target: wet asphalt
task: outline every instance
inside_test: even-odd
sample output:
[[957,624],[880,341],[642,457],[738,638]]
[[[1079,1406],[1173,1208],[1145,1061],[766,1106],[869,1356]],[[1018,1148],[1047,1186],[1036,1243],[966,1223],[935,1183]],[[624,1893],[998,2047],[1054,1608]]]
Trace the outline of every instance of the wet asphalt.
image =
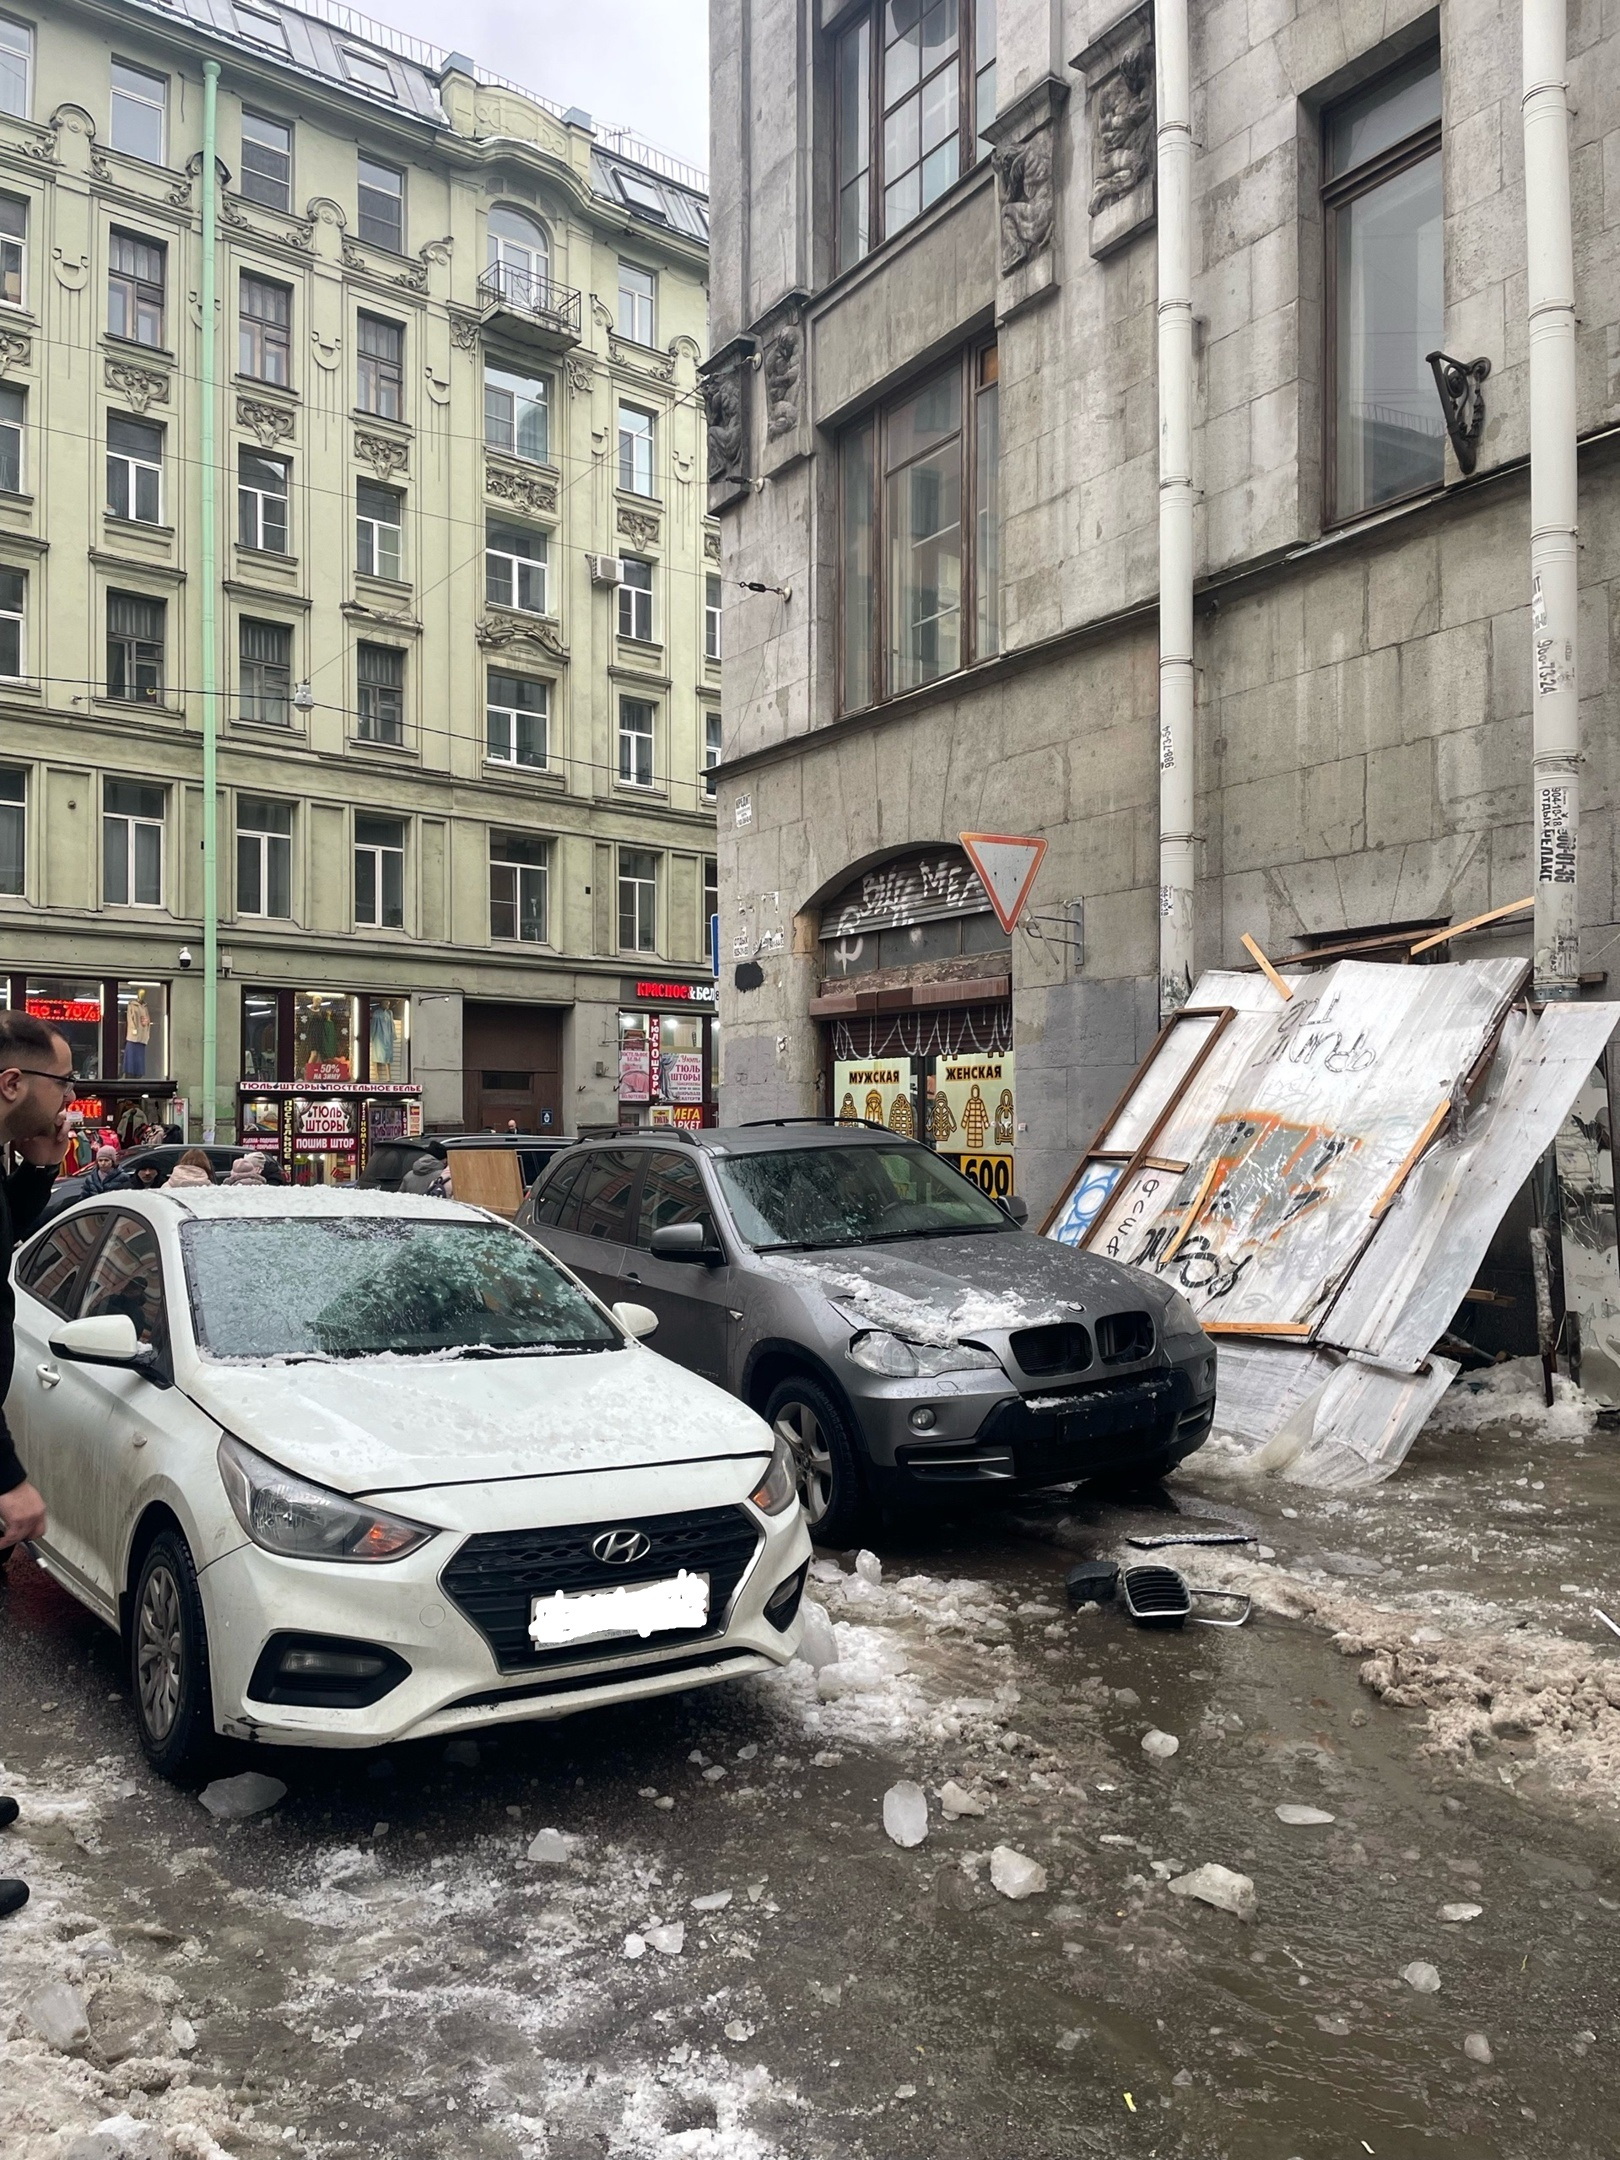
[[[871,2160],[1359,2160],[1594,2160],[1613,2154],[1620,2089],[1620,1841],[1601,1809],[1573,1810],[1425,1754],[1423,1715],[1383,1706],[1319,1628],[1262,1614],[1238,1631],[1139,1632],[1114,1608],[1071,1617],[1061,1583],[1072,1558],[1172,1520],[1253,1527],[1287,1555],[1351,1546],[1404,1592],[1424,1573],[1556,1616],[1563,1569],[1617,1579],[1614,1457],[1500,1435],[1422,1442],[1401,1482],[1353,1507],[1231,1487],[1192,1463],[1165,1493],[1106,1500],[1064,1494],[891,1534],[879,1544],[887,1584],[915,1573],[991,1584],[1000,1617],[957,1653],[1018,1699],[997,1725],[859,1741],[809,1729],[793,1699],[754,1683],[499,1733],[460,1763],[437,1742],[361,1756],[255,1757],[291,1788],[273,1814],[222,1826],[140,1764],[115,1641],[34,1568],[18,1561],[0,1598],[0,1755],[27,1787],[100,1794],[93,1835],[37,1832],[81,1903],[178,1988],[200,2036],[190,2073],[254,2114],[231,2153],[306,2152],[413,2160],[609,2160],[644,2155]],[[926,1844],[902,1851],[882,1833],[882,1794],[896,1778],[963,1781],[989,1797],[986,1818],[933,1819]],[[1167,1892],[1164,1874],[1207,1861],[1251,1875],[1260,1907],[1249,1923]],[[991,1889],[983,1854],[1001,1842],[1047,1867],[1047,1893],[1016,1904]],[[531,1866],[526,1841],[554,1823],[583,1841],[566,1869]],[[626,1957],[626,1934],[681,1918],[681,1953]],[[1274,1811],[1291,1800],[1331,1812],[1332,1825],[1288,1829]],[[1418,1995],[1400,1976],[1415,1959],[1439,1968],[1439,1992]],[[1181,1738],[1168,1763],[1142,1754],[1148,1725]],[[924,1631],[899,1629],[921,1671],[933,1653]],[[1463,1926],[1437,1916],[1456,1899],[1484,1908]],[[731,1904],[703,1914],[691,1899],[730,1889]],[[1488,2037],[1489,2064],[1463,2054],[1468,2034]],[[1503,1491],[1532,1514],[1492,1515]]]

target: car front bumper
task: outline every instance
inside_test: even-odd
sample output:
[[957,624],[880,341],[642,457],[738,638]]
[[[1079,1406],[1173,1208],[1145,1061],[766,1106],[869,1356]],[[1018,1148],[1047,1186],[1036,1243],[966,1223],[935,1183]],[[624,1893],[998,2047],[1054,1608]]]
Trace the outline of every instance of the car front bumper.
[[[1003,1374],[964,1374],[942,1379],[882,1383],[857,1395],[855,1405],[879,1482],[896,1497],[971,1484],[1028,1487],[1114,1475],[1148,1463],[1167,1466],[1196,1450],[1211,1430],[1215,1403],[1215,1352],[1211,1344],[1192,1356],[1081,1384],[1060,1385],[1025,1396],[1012,1388]],[[920,1407],[933,1412],[933,1423],[919,1431],[913,1417]]]
[[[227,1736],[279,1746],[370,1748],[501,1724],[557,1718],[609,1703],[628,1702],[745,1676],[788,1662],[798,1646],[802,1624],[797,1614],[784,1630],[764,1610],[776,1589],[807,1565],[812,1547],[799,1512],[773,1520],[750,1508],[761,1537],[726,1609],[702,1635],[608,1643],[552,1664],[534,1660],[503,1670],[489,1639],[444,1589],[440,1577],[467,1540],[447,1532],[399,1562],[367,1567],[291,1560],[242,1544],[199,1574],[208,1624],[216,1725]],[[270,1701],[254,1691],[255,1669],[271,1638],[293,1635],[391,1651],[408,1669],[379,1699],[359,1707]]]

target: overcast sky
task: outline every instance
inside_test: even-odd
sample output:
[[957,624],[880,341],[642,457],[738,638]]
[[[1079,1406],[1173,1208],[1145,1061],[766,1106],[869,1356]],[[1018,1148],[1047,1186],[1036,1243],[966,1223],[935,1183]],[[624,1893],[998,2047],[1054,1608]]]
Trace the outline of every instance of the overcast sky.
[[461,49],[476,61],[545,96],[590,111],[595,119],[632,128],[653,143],[706,169],[709,161],[707,103],[708,75],[707,0],[455,0],[355,0],[364,13],[439,46]]

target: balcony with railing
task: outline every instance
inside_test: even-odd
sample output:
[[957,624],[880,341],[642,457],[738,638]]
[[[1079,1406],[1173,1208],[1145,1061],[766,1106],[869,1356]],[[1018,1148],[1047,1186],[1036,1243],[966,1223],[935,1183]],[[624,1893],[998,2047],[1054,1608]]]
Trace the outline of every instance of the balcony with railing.
[[542,273],[507,262],[491,264],[478,279],[483,324],[520,343],[552,351],[566,350],[582,340],[582,293],[577,289],[556,283]]

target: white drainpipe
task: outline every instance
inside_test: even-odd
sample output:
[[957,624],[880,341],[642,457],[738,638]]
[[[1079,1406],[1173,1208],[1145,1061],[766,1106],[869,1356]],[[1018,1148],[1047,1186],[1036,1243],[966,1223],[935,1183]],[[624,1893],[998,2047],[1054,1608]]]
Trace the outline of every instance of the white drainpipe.
[[1192,161],[1188,0],[1155,0],[1155,47],[1158,101],[1157,154],[1158,380],[1159,391],[1160,777],[1159,1001],[1161,1020],[1184,1005],[1190,992],[1194,960],[1194,853],[1193,492],[1191,468],[1193,383],[1192,246]]
[[1575,319],[1566,73],[1566,0],[1523,0],[1523,75],[1531,469],[1532,724],[1535,844],[1534,981],[1540,998],[1574,998],[1579,990],[1577,867],[1579,805],[1578,606]]

